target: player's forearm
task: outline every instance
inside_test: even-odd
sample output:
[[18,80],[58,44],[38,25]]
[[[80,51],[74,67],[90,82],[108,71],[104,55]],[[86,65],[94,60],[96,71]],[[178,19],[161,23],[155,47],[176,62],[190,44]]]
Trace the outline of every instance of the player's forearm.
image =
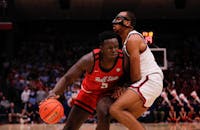
[[141,78],[140,72],[136,72],[131,70],[131,75],[130,73],[131,77],[130,75],[131,79],[131,82],[134,83],[140,80]]
[[141,78],[140,65],[140,61],[139,57],[135,57],[133,56],[131,57],[130,58],[130,77],[132,82],[134,83],[140,80]]
[[65,92],[66,87],[67,87],[72,84],[75,80],[81,76],[85,70],[82,66],[83,66],[83,61],[82,63],[80,59],[79,62],[78,62],[69,69],[65,75],[61,77],[61,78],[57,83],[55,86],[55,88],[51,91],[57,95],[59,95],[63,94],[64,90]]
[[67,81],[66,77],[64,75],[57,83],[52,91],[54,93],[57,95],[59,95],[63,94],[66,88],[69,84]]

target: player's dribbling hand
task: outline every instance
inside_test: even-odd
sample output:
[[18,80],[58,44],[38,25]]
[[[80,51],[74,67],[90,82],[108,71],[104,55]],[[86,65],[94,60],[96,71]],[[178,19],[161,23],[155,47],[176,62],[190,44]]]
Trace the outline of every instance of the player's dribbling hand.
[[49,96],[48,94],[47,99],[51,98],[56,99],[57,99],[61,96],[60,95],[56,95],[54,91],[53,93],[52,89],[50,92],[49,90]]
[[60,98],[60,95],[56,95],[53,91],[49,91],[49,92],[48,96],[43,100],[39,102],[41,103],[38,104],[40,104],[45,101],[49,99],[49,98],[56,99]]

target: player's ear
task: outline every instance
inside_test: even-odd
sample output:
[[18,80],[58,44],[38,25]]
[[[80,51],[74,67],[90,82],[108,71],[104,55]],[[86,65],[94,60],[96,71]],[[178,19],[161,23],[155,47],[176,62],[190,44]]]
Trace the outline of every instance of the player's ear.
[[131,26],[131,21],[128,20],[124,20],[124,25],[128,27]]

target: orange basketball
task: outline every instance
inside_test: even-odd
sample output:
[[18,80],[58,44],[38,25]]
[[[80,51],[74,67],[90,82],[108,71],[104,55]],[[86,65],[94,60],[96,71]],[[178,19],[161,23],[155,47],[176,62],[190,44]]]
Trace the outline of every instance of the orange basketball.
[[41,119],[45,122],[49,124],[54,124],[60,121],[61,119],[64,115],[64,109],[62,105],[58,100],[50,98],[51,99],[48,99],[42,102],[39,106],[39,112]]

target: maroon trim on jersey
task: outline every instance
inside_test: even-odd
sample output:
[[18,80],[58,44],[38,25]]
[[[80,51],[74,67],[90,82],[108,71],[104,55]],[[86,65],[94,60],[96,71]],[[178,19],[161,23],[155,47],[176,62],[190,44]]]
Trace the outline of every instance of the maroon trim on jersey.
[[100,55],[100,51],[102,50],[99,49],[94,49],[93,51],[94,59],[95,61],[99,59]]
[[90,72],[89,73],[90,75],[93,71],[97,60],[99,60],[100,54],[99,56],[100,50],[101,49],[95,49],[91,52],[93,53],[94,63]]
[[143,101],[143,107],[146,108],[148,108],[144,106],[144,105],[146,101],[145,97],[144,97],[140,91],[140,89],[143,85],[143,84],[147,82],[149,78],[148,75],[147,75],[145,80],[137,86],[135,86],[131,85],[130,88],[132,88],[137,91],[139,95]]
[[124,58],[123,54],[121,50],[118,50],[118,57],[119,59],[123,59]]
[[74,103],[76,105],[80,107],[91,114],[93,114],[97,111],[96,110],[86,104],[81,101],[76,99]]
[[125,64],[124,59],[125,61],[123,51],[120,49],[118,50],[119,54],[118,58],[122,59],[122,64],[123,72],[126,73],[126,70],[124,64]]
[[121,49],[118,49],[119,57],[123,57],[123,53]]

